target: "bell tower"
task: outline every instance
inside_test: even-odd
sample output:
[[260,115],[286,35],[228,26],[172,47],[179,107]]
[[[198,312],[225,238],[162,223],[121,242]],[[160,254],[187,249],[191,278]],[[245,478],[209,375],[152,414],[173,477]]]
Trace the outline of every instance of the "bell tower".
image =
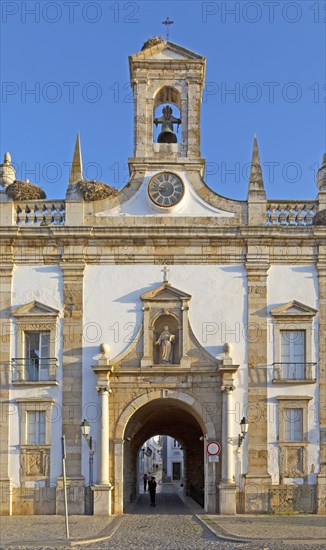
[[[129,57],[130,75],[134,98],[134,157],[129,159],[129,168],[131,173],[135,171],[142,172],[146,167],[154,169],[169,165],[178,165],[180,169],[188,167],[203,172],[204,160],[200,155],[200,112],[205,76],[205,58],[171,42],[156,37],[147,41],[141,51]],[[155,129],[159,125],[159,135],[155,137]]]

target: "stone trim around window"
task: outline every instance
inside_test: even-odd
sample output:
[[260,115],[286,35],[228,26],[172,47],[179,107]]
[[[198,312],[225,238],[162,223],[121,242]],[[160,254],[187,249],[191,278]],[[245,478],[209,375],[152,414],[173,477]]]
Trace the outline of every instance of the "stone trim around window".
[[25,332],[50,332],[50,352],[49,354],[52,359],[49,363],[49,375],[48,380],[40,381],[33,381],[26,379],[15,379],[13,376],[13,383],[16,385],[49,385],[57,385],[56,376],[57,361],[53,360],[56,356],[56,347],[59,310],[53,308],[34,300],[22,306],[13,309],[12,314],[15,320],[16,326],[16,334],[15,357],[21,360],[25,359]]
[[[308,475],[308,432],[308,404],[312,397],[310,396],[277,396],[278,407],[279,432],[278,436],[280,455],[280,483],[282,483],[284,478],[300,478]],[[285,441],[285,415],[286,409],[302,409],[303,435],[302,441],[295,442],[289,441]]]
[[313,319],[319,311],[299,302],[292,300],[292,301],[270,311],[273,321],[274,343],[274,358],[273,365],[279,365],[282,363],[281,340],[281,330],[303,330],[305,333],[305,359],[306,367],[304,380],[280,378],[277,376],[276,367],[274,370],[273,379],[273,383],[312,383],[316,382],[317,374],[316,364],[312,362],[314,358],[313,351]]
[[[51,435],[52,413],[52,407],[56,400],[52,398],[40,397],[41,398],[34,397],[29,398],[17,398],[16,401],[19,405],[20,440],[20,446],[24,445],[30,447],[43,447],[51,444]],[[45,441],[44,445],[29,445],[27,441],[27,412],[45,412]]]
[[[19,406],[20,440],[20,476],[22,487],[27,483],[39,482],[43,483],[47,486],[50,480],[50,462],[51,440],[52,412],[52,407],[55,402],[54,398],[19,398],[15,400]],[[40,412],[45,412],[45,444],[27,444],[27,412]]]

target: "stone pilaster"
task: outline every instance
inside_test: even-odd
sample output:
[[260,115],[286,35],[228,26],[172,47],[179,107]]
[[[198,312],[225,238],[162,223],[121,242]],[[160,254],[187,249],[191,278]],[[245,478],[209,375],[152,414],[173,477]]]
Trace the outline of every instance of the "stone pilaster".
[[249,422],[248,441],[248,473],[246,478],[245,493],[246,500],[245,504],[246,512],[266,512],[268,508],[267,492],[271,481],[268,471],[267,426],[267,280],[269,265],[266,260],[266,251],[263,247],[259,246],[260,260],[257,261],[257,247],[249,245],[247,255],[248,312],[247,340],[248,344],[248,418]]
[[94,499],[94,515],[102,515],[106,516],[112,514],[112,491],[114,486],[110,481],[110,475],[109,452],[110,448],[109,441],[109,396],[111,392],[109,382],[109,378],[112,371],[109,360],[103,354],[99,361],[99,365],[92,367],[98,378],[98,383],[97,390],[99,397],[99,401],[101,413],[99,439],[97,447],[97,462],[98,466],[97,481],[92,488]]
[[320,434],[320,472],[318,476],[317,487],[317,512],[320,514],[326,514],[326,246],[320,245],[317,265],[318,273],[319,297],[319,333],[318,337],[319,345],[319,410]]
[[111,393],[111,390],[108,385],[102,385],[97,387],[99,398],[101,411],[100,434],[100,439],[98,447],[99,448],[98,465],[98,482],[101,486],[109,483],[109,393]]
[[[61,267],[63,272],[64,296],[63,354],[62,406],[62,432],[66,438],[66,448],[67,454],[66,471],[70,489],[74,494],[74,514],[84,514],[84,484],[81,470],[82,464],[82,438],[80,425],[82,420],[82,346],[83,324],[83,285],[84,263],[63,263]],[[57,499],[61,500],[62,495],[59,481]],[[62,507],[58,503],[57,510]]]
[[12,485],[9,476],[9,459],[10,455],[8,451],[9,447],[10,411],[9,401],[10,367],[10,343],[12,326],[11,323],[11,298],[13,265],[0,265],[0,295],[1,301],[0,336],[0,385],[1,389],[0,422],[0,447],[2,451],[0,454],[0,515],[12,515]]
[[237,486],[234,477],[234,468],[235,464],[234,447],[236,440],[234,436],[235,428],[235,413],[233,401],[234,380],[234,376],[239,366],[233,364],[228,350],[224,356],[223,363],[219,369],[222,379],[221,391],[223,392],[222,438],[222,478],[219,487],[219,510],[220,514],[234,515],[236,512],[236,496]]
[[195,78],[188,80],[188,137],[188,147],[187,156],[190,158],[200,158],[200,116],[201,94],[201,84],[199,80]]
[[148,124],[146,108],[147,79],[137,78],[134,82],[134,95],[135,99],[134,124],[135,140],[134,145],[135,153],[134,157],[144,157],[148,155],[147,146],[148,148]]

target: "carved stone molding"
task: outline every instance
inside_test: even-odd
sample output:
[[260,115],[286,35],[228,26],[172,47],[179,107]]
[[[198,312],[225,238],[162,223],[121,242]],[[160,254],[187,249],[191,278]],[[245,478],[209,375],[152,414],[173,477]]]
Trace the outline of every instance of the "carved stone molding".
[[307,446],[301,444],[291,443],[289,444],[283,444],[280,448],[280,474],[281,482],[283,478],[292,478],[303,477],[308,474],[308,457]]
[[39,480],[48,479],[50,474],[50,447],[31,447],[21,447],[21,458],[20,462],[21,468],[21,476],[22,482],[30,480]]

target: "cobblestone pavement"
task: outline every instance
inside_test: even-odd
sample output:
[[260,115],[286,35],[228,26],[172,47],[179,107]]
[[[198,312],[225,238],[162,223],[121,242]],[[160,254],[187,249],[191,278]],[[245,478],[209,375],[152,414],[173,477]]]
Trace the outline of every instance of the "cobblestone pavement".
[[[303,543],[299,540],[286,541],[256,541],[247,535],[255,535],[257,525],[259,536],[270,535],[273,527],[276,538],[283,537],[283,529],[288,536],[299,535],[300,528],[305,530],[305,537],[309,536],[308,526],[318,537],[322,532],[322,518],[317,516],[276,518],[266,516],[262,517],[252,516],[247,517],[203,516],[207,523],[220,534],[232,538],[227,541],[217,538],[196,516],[193,512],[198,513],[199,508],[194,505],[192,510],[186,507],[177,493],[158,493],[155,508],[150,506],[149,495],[143,493],[137,503],[130,506],[123,518],[120,525],[108,540],[91,544],[73,546],[77,550],[105,550],[210,550],[214,549],[225,550],[231,549],[270,550],[277,550],[281,549],[294,550],[303,549],[326,550],[326,546],[322,539]],[[80,524],[85,523],[84,531],[89,521],[90,528],[88,536],[93,536],[96,529],[98,538],[110,534],[113,524],[106,518],[100,518],[84,517],[75,522]],[[51,530],[54,525],[52,517],[48,516],[48,539],[44,536],[44,543],[33,546],[33,550],[45,550],[49,547],[45,541],[51,539]],[[31,547],[25,538],[25,544],[0,546],[11,550],[23,550]],[[239,531],[250,538],[252,542],[237,542],[235,536]],[[57,547],[61,549],[70,548],[61,540]],[[277,526],[281,524],[281,531]]]

